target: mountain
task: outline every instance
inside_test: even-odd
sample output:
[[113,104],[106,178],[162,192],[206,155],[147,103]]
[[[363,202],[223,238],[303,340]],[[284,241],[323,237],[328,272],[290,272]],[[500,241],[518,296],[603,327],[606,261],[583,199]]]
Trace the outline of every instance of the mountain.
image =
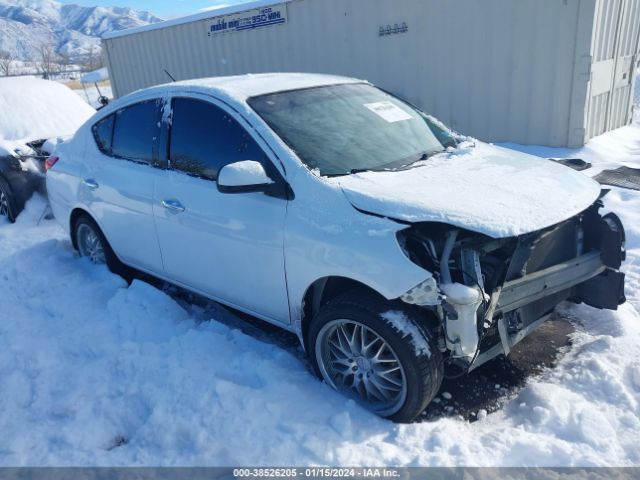
[[0,51],[8,51],[20,60],[38,60],[41,46],[45,44],[51,45],[57,53],[74,60],[92,53],[97,54],[100,49],[100,36],[107,32],[137,27],[161,21],[161,19],[147,12],[124,7],[87,7],[69,4],[62,4],[53,0],[0,0]]

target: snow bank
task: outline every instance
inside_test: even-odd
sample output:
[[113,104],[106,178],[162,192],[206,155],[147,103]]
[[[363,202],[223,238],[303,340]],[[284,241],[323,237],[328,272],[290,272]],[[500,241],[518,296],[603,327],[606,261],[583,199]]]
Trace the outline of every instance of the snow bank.
[[73,134],[84,122],[94,114],[95,110],[85,103],[71,90],[59,83],[30,77],[0,78],[0,139],[17,142],[42,139]]

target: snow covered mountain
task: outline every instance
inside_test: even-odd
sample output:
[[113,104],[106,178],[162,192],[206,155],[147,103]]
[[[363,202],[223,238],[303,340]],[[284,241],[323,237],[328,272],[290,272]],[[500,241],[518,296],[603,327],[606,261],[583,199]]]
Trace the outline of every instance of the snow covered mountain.
[[88,54],[92,51],[97,54],[100,48],[100,36],[105,33],[155,23],[162,20],[150,13],[129,8],[113,7],[87,7],[69,4],[64,5],[54,0],[0,0],[0,51],[8,51],[21,60],[34,60],[38,58],[41,45],[46,44],[52,45],[58,53],[74,59]]

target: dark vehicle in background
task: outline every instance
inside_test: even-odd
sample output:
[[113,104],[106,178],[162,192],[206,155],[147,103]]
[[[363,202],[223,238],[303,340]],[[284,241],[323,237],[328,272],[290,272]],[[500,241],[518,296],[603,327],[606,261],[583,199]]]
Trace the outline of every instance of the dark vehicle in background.
[[74,92],[60,83],[30,77],[0,78],[0,219],[4,217],[13,222],[34,192],[44,190],[45,161],[61,139],[74,133],[95,111]]

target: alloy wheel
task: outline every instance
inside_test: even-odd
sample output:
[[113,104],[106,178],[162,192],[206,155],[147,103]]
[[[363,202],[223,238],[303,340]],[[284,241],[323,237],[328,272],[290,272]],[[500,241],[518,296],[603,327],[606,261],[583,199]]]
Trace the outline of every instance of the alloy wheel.
[[79,252],[82,257],[87,257],[93,264],[106,264],[106,258],[103,245],[99,236],[91,226],[83,222],[78,228],[77,233],[77,243]]
[[369,409],[382,416],[390,416],[400,410],[404,404],[407,396],[407,382],[403,366],[393,349],[380,335],[370,328],[356,321],[342,319],[329,322],[321,330],[316,339],[315,351],[318,365],[325,381],[334,388],[353,396]]

